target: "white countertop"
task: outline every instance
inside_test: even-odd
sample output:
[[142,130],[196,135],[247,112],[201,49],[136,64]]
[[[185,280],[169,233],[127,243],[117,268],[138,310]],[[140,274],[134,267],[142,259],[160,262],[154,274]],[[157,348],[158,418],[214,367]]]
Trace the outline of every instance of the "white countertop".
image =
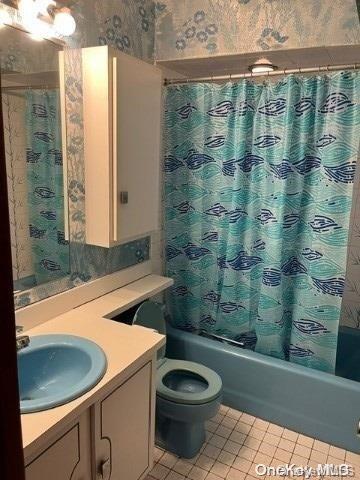
[[96,299],[31,329],[25,333],[31,336],[45,334],[71,334],[83,337],[95,342],[103,349],[107,357],[107,370],[101,381],[92,389],[80,397],[64,405],[45,411],[21,415],[23,442],[25,459],[31,457],[39,448],[43,448],[63,427],[78,416],[107,392],[121,383],[140,366],[153,357],[156,351],[165,344],[165,337],[151,330],[138,326],[128,326],[102,317],[112,312],[124,311],[141,301],[163,290],[172,284],[171,279],[154,275],[151,275]]

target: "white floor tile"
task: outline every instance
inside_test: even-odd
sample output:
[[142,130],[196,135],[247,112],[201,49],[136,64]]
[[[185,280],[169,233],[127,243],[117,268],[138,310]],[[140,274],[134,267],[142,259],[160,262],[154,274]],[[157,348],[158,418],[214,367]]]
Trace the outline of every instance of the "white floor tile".
[[187,478],[191,479],[192,480],[205,480],[206,476],[208,475],[208,471],[204,470],[201,468],[197,466],[194,466],[190,471]]
[[[345,461],[353,466],[355,470],[354,480],[360,480],[360,455],[295,432],[281,426],[222,405],[217,415],[206,423],[206,441],[199,454],[192,459],[182,459],[156,446],[154,453],[155,466],[145,480],[260,480],[276,480],[276,477],[260,477],[255,470],[256,464],[261,463],[271,466],[283,465],[287,463],[293,463],[300,466],[316,466],[320,463],[330,463],[339,464]],[[335,480],[329,478],[317,479],[313,476],[311,480]]]

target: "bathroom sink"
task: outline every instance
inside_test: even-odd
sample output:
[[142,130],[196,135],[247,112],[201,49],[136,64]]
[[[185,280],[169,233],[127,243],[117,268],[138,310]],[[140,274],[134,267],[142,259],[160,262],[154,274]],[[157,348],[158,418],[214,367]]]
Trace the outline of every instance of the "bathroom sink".
[[92,341],[77,336],[53,334],[55,335],[42,335],[30,337],[30,345],[18,352],[18,368],[21,414],[46,410],[70,402],[88,391],[99,382],[105,373],[107,364],[106,357],[102,349]]

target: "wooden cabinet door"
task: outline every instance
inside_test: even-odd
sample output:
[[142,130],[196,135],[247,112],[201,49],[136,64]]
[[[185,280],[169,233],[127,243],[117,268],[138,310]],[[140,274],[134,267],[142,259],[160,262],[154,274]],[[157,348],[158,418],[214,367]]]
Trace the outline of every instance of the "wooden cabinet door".
[[103,400],[95,405],[93,413],[95,440],[95,467],[97,478],[105,480],[137,480],[143,478],[152,465],[154,410],[154,400],[152,381],[152,362],[149,362],[134,374],[123,384],[116,389]]
[[86,412],[62,435],[26,466],[25,471],[26,480],[91,480],[90,441],[90,413]]
[[113,50],[107,46],[96,46],[82,49],[82,70],[84,129],[85,183],[86,197],[85,205],[86,227],[86,243],[106,247],[110,247],[145,235],[159,228],[160,210],[160,150],[162,73],[157,67],[121,52]]

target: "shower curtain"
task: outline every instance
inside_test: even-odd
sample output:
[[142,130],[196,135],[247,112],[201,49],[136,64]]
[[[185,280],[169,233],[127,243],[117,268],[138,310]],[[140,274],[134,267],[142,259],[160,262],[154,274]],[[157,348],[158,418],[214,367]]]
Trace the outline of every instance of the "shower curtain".
[[165,102],[165,157],[164,161],[165,191],[166,273],[176,280],[169,297],[170,312],[173,324],[179,328],[216,333],[239,341],[258,352],[328,372],[334,372],[341,301],[343,295],[349,221],[359,138],[359,75],[355,72],[342,72],[331,75],[311,77],[288,76],[276,83],[265,82],[261,84],[245,81],[223,84],[198,84],[167,87]]
[[32,249],[32,256],[34,273],[37,284],[43,283],[69,274],[69,246],[64,235],[64,206],[60,116],[59,103],[59,93],[55,90],[33,90],[26,93],[26,151],[29,215],[29,231]]

